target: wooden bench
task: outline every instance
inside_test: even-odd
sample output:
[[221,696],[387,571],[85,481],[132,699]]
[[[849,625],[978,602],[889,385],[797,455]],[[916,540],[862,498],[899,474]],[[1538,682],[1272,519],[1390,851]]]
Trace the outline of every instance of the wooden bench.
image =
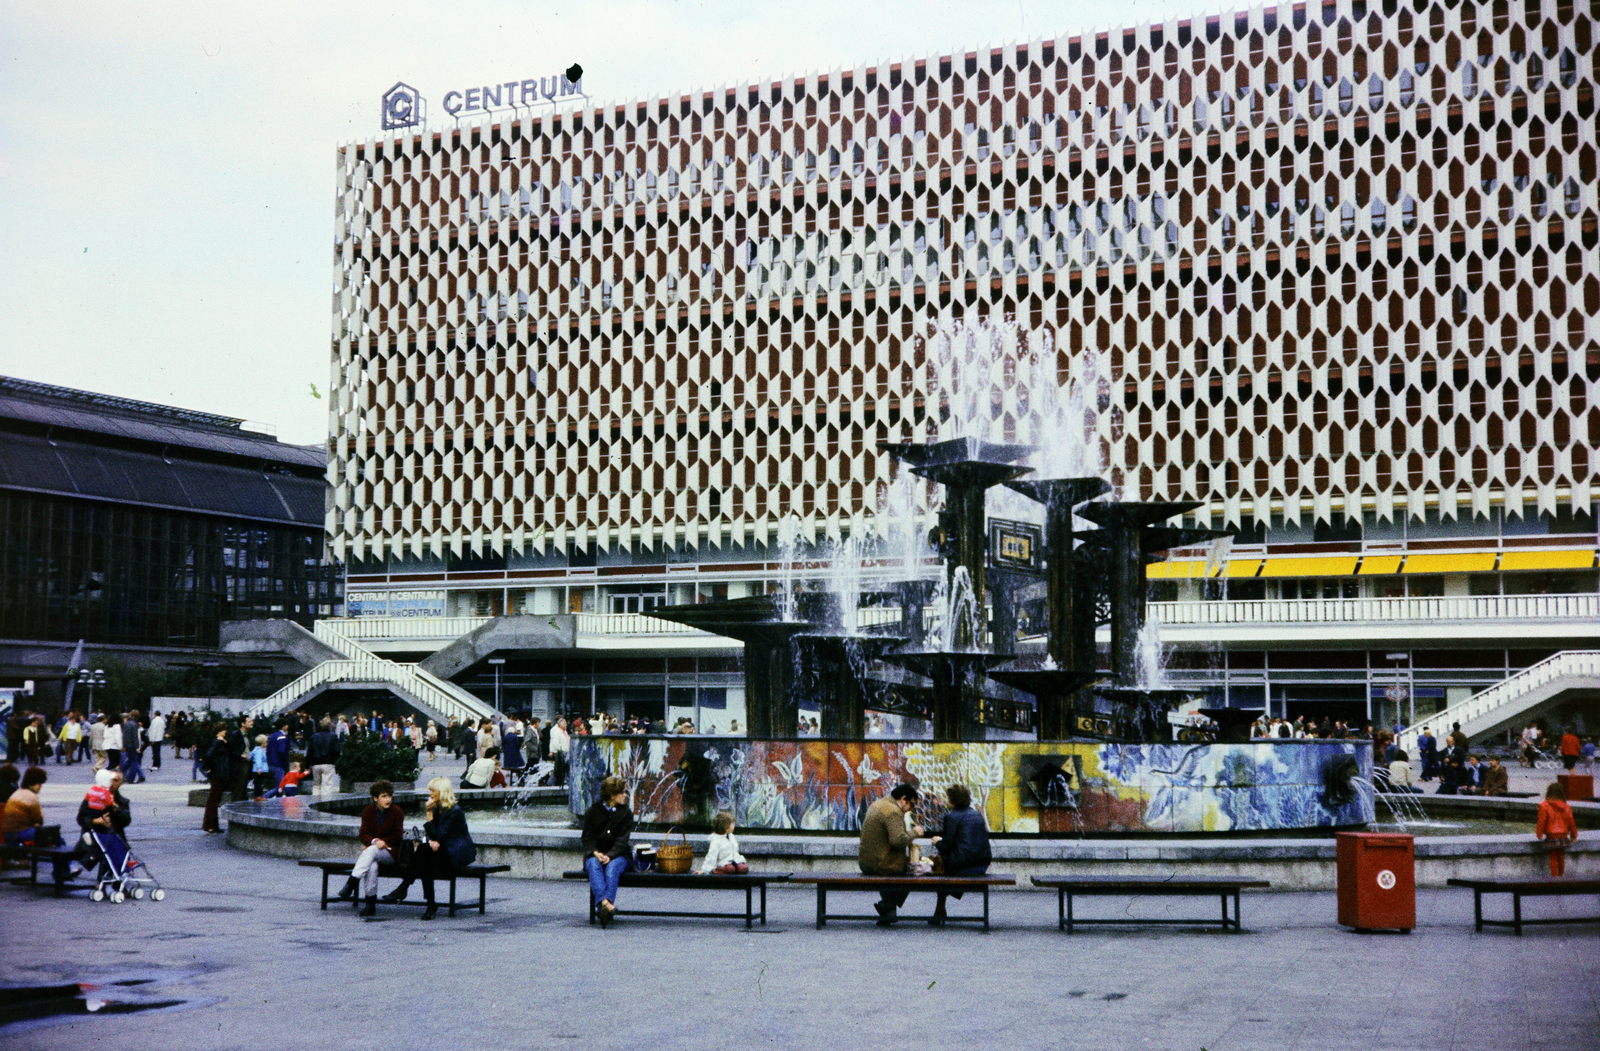
[[[56,862],[60,861],[64,868],[75,860],[73,849],[62,846],[45,847],[19,845],[15,846],[0,846],[0,859],[7,861],[26,862],[31,869],[28,877],[14,877],[9,882],[35,887],[40,886],[39,871],[41,863],[49,863],[54,871]],[[69,880],[58,881],[53,878],[47,883],[59,893],[80,889],[89,889],[91,884],[76,884]]]
[[[476,906],[481,916],[486,913],[486,879],[488,875],[510,871],[510,866],[505,864],[491,865],[474,864],[435,877],[436,881],[449,882],[448,914],[453,918],[458,909],[470,909],[474,904],[470,901],[457,903],[456,880],[476,878],[479,884]],[[326,911],[330,902],[343,902],[339,897],[329,895],[329,879],[334,876],[351,876],[355,863],[351,861],[330,861],[314,859],[299,860],[300,867],[319,868],[322,872],[321,909]],[[408,870],[396,864],[380,864],[378,871],[380,878],[407,878]],[[386,904],[425,906],[426,901],[408,901]],[[360,905],[360,900],[356,899],[355,904]]]
[[[1015,878],[1008,875],[991,875],[967,877],[943,876],[878,876],[844,873],[809,873],[790,877],[793,883],[815,883],[817,892],[816,925],[820,930],[828,920],[880,920],[878,915],[828,913],[826,903],[829,890],[882,892],[887,891],[980,893],[983,900],[982,916],[945,916],[944,923],[966,922],[981,923],[985,931],[990,929],[989,893],[993,886],[1015,886]],[[899,917],[906,920],[931,920],[931,917]]]
[[[1519,937],[1524,925],[1543,925],[1585,923],[1600,923],[1600,916],[1525,919],[1522,915],[1522,898],[1566,895],[1571,894],[1600,894],[1600,879],[1584,879],[1561,877],[1537,877],[1528,879],[1454,878],[1446,880],[1449,886],[1469,888],[1474,892],[1474,908],[1475,930],[1481,932],[1487,926],[1511,927]],[[1488,920],[1483,917],[1482,901],[1484,894],[1506,893],[1512,895],[1513,915],[1512,920]]]
[[[720,875],[668,874],[656,872],[640,872],[631,870],[620,876],[620,888],[666,888],[695,891],[728,890],[745,890],[745,909],[743,913],[678,910],[655,910],[617,909],[615,915],[622,916],[688,917],[698,918],[743,918],[747,929],[752,928],[756,919],[764,926],[767,922],[767,884],[773,882],[785,882],[791,878],[789,873],[754,873]],[[598,923],[598,908],[591,892],[589,896],[589,924]],[[588,881],[587,872],[580,870],[563,872],[563,879]],[[754,905],[756,891],[759,891],[759,910]]]
[[[1179,877],[1124,875],[1032,876],[1034,886],[1057,889],[1058,893],[1058,929],[1071,933],[1080,925],[1191,925],[1219,922],[1223,930],[1240,931],[1240,891],[1244,888],[1267,888],[1271,883],[1265,880],[1204,876]],[[1216,894],[1221,902],[1220,920],[1202,919],[1152,918],[1078,919],[1073,916],[1073,896],[1201,896]],[[1228,902],[1231,895],[1234,913],[1229,917]]]

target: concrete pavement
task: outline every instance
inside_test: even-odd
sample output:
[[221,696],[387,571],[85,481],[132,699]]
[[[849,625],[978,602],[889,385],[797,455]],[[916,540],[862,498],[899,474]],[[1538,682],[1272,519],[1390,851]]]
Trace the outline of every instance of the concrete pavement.
[[[167,902],[109,905],[0,886],[6,947],[0,978],[6,985],[153,979],[116,995],[187,1001],[176,1009],[0,1029],[0,1049],[78,1049],[104,1042],[138,1047],[248,1049],[288,1042],[352,1049],[525,1047],[1018,1048],[1305,1049],[1592,1049],[1600,1045],[1600,935],[1594,925],[1473,934],[1467,892],[1422,892],[1414,934],[1358,935],[1335,926],[1330,893],[1249,894],[1244,899],[1245,934],[1229,935],[1180,928],[1057,933],[1053,895],[1015,892],[993,897],[994,932],[908,925],[888,931],[849,922],[814,930],[814,895],[798,888],[773,891],[769,929],[747,934],[737,922],[621,919],[606,932],[586,925],[581,885],[492,879],[490,913],[419,923],[417,909],[389,909],[364,922],[346,907],[316,908],[317,876],[289,861],[237,852],[198,831],[199,811],[184,806],[189,764],[169,761],[161,777],[126,790],[135,807],[134,842],[169,890]],[[88,771],[51,766],[44,794],[48,817],[70,826]],[[1204,899],[1151,899],[1145,903],[1084,902],[1083,915],[1135,912],[1209,916],[1216,905]],[[1593,897],[1531,901],[1529,914],[1595,914]],[[673,892],[625,891],[624,903],[665,902]]]

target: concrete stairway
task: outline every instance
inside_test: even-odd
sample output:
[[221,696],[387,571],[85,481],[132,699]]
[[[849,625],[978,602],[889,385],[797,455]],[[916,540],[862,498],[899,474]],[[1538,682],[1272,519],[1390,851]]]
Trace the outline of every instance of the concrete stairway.
[[301,706],[328,689],[358,686],[385,687],[442,725],[452,718],[465,721],[494,716],[493,707],[460,687],[416,665],[392,661],[372,653],[341,630],[347,621],[327,620],[317,622],[314,633],[288,621],[259,621],[229,626],[235,636],[225,647],[242,653],[273,644],[311,669],[249,710],[252,716],[269,719],[280,713]]
[[[1425,722],[1441,740],[1455,722],[1459,722],[1469,739],[1502,731],[1507,727],[1523,723],[1573,690],[1600,690],[1600,650],[1573,650],[1562,652],[1532,666],[1479,693],[1432,716]],[[1400,735],[1400,746],[1415,756],[1416,741],[1421,729],[1419,724]]]

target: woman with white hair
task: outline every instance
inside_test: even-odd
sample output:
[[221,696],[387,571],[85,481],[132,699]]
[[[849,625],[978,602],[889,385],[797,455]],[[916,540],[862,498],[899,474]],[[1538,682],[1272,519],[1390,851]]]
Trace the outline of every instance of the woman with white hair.
[[476,852],[464,813],[456,803],[455,792],[448,778],[436,777],[428,783],[429,800],[426,806],[427,819],[424,825],[425,841],[415,853],[408,874],[399,888],[380,899],[391,904],[404,901],[411,883],[420,879],[423,884],[426,907],[421,919],[433,920],[437,913],[433,880],[470,865],[475,859]]

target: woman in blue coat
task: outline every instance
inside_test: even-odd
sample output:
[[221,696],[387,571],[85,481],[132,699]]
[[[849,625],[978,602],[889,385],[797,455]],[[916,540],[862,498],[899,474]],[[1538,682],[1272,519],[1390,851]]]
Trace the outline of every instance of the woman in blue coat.
[[[932,842],[943,861],[943,874],[947,876],[977,876],[986,874],[992,859],[987,826],[982,815],[971,808],[971,793],[963,784],[949,786],[946,793],[949,809],[944,819],[940,835],[932,837]],[[946,916],[946,899],[950,896],[960,899],[963,893],[939,891],[936,908],[930,924],[941,925]]]

